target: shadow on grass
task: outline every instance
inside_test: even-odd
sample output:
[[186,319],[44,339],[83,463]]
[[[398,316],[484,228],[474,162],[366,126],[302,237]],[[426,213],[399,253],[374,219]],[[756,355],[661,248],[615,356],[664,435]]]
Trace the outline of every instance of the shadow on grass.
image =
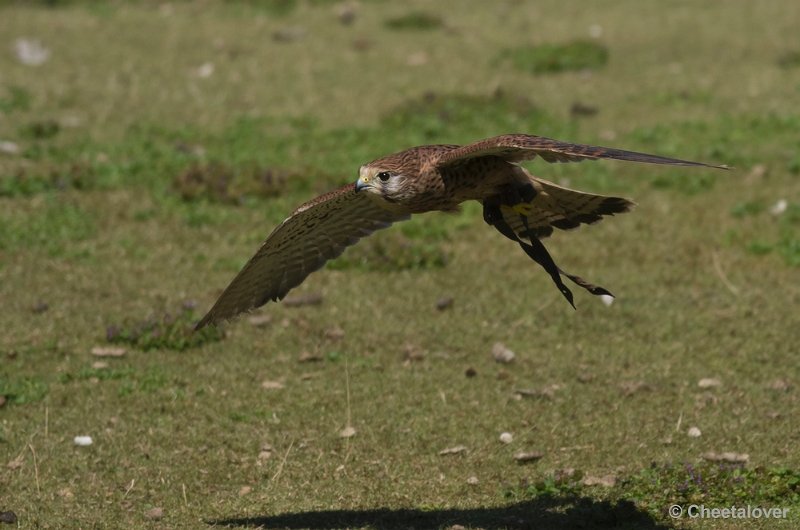
[[614,528],[619,529],[667,529],[672,528],[656,521],[652,516],[636,508],[632,502],[624,501],[610,502],[575,496],[545,497],[494,508],[421,510],[417,509],[334,510],[291,513],[206,521],[210,525],[232,527],[339,529],[368,527],[383,530],[446,528],[456,524],[469,528],[500,529],[574,529]]

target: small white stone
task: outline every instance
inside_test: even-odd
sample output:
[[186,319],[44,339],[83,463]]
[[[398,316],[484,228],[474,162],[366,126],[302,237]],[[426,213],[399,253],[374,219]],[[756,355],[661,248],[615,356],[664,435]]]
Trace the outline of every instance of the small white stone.
[[0,153],[11,155],[15,155],[20,153],[21,149],[20,149],[19,145],[12,141],[0,140]]
[[611,306],[614,302],[615,298],[611,295],[604,294],[599,296],[602,301],[605,306]]
[[721,386],[721,381],[716,378],[703,378],[698,381],[698,387],[704,389],[712,388]]
[[744,453],[728,452],[719,453],[713,452],[706,452],[701,456],[706,460],[715,462],[740,463],[747,463],[749,460],[749,454]]
[[788,203],[786,199],[781,199],[771,206],[769,210],[771,214],[776,216],[781,214],[785,212],[788,207]]
[[91,354],[98,357],[123,357],[126,353],[126,349],[121,347],[105,346],[96,346],[91,349]]
[[506,347],[503,343],[498,342],[493,345],[492,350],[492,356],[496,362],[501,363],[509,363],[513,361],[515,357],[515,353],[511,350]]
[[208,61],[197,68],[195,72],[198,78],[207,78],[211,76],[214,72],[215,68],[213,64]]
[[465,481],[470,485],[475,485],[479,484],[479,479],[475,476],[471,476]]
[[696,438],[700,437],[702,433],[698,427],[692,426],[694,427],[690,427],[687,431],[687,434],[689,437]]
[[504,432],[500,434],[499,439],[501,443],[507,444],[511,443],[513,440],[513,435],[508,432]]
[[582,479],[581,483],[586,486],[594,486],[613,487],[617,481],[613,475],[608,475],[597,477],[589,475]]
[[356,434],[356,430],[351,426],[349,426],[345,428],[338,435],[343,438],[348,438],[352,437]]
[[47,61],[50,55],[50,50],[44,47],[40,41],[33,39],[21,38],[14,41],[14,46],[17,58],[21,63],[30,66],[38,66]]
[[451,447],[441,450],[439,453],[440,456],[444,456],[465,453],[467,450],[466,446],[459,445]]
[[521,451],[514,454],[513,457],[517,462],[522,463],[534,462],[537,461],[543,457],[544,453],[537,451]]
[[73,441],[75,445],[80,446],[88,446],[92,445],[93,441],[91,436],[76,436]]

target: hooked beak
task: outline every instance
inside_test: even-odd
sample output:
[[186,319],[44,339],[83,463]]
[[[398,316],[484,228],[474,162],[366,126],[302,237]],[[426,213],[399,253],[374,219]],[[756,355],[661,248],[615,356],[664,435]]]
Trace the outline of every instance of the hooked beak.
[[360,177],[355,184],[355,192],[357,193],[364,189],[364,188],[368,187],[368,183],[364,182]]

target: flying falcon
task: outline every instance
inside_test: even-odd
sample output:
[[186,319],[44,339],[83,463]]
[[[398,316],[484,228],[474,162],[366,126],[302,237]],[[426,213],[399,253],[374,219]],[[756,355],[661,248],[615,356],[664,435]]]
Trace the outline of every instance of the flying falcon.
[[706,164],[617,149],[569,143],[533,135],[511,134],[484,139],[468,145],[432,145],[416,147],[383,157],[361,166],[357,181],[320,196],[300,206],[270,234],[255,254],[228,286],[210,310],[198,323],[196,329],[232,318],[241,313],[282,298],[310,274],[365,236],[418,213],[433,211],[456,211],[461,202],[475,200],[482,202],[484,220],[523,249],[528,256],[545,269],[568,302],[574,306],[572,293],[562,280],[562,275],[595,295],[611,295],[607,290],[566,272],[556,265],[541,241],[557,228],[565,230],[599,221],[604,216],[627,212],[635,205],[627,199],[597,195],[569,189],[532,175],[517,163],[539,157],[548,162],[577,162],[602,158],[644,163],[725,168]]

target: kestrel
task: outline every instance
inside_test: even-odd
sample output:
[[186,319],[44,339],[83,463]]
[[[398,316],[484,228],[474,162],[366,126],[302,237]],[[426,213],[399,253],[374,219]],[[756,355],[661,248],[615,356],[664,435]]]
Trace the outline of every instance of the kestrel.
[[474,200],[482,202],[484,220],[522,248],[528,256],[544,268],[569,303],[574,306],[572,293],[561,280],[562,274],[594,295],[611,295],[607,290],[566,272],[557,266],[540,240],[552,234],[554,228],[565,230],[599,221],[605,216],[629,211],[635,203],[623,198],[597,195],[569,189],[532,175],[517,163],[539,157],[548,162],[575,162],[602,158],[636,162],[685,166],[725,167],[618,149],[570,143],[533,135],[512,134],[493,137],[465,145],[430,145],[416,147],[380,158],[360,167],[358,180],[303,204],[273,230],[255,254],[227,287],[208,313],[197,323],[197,329],[229,319],[241,313],[281,299],[310,274],[365,236],[418,213],[433,211],[456,211],[463,201]]

